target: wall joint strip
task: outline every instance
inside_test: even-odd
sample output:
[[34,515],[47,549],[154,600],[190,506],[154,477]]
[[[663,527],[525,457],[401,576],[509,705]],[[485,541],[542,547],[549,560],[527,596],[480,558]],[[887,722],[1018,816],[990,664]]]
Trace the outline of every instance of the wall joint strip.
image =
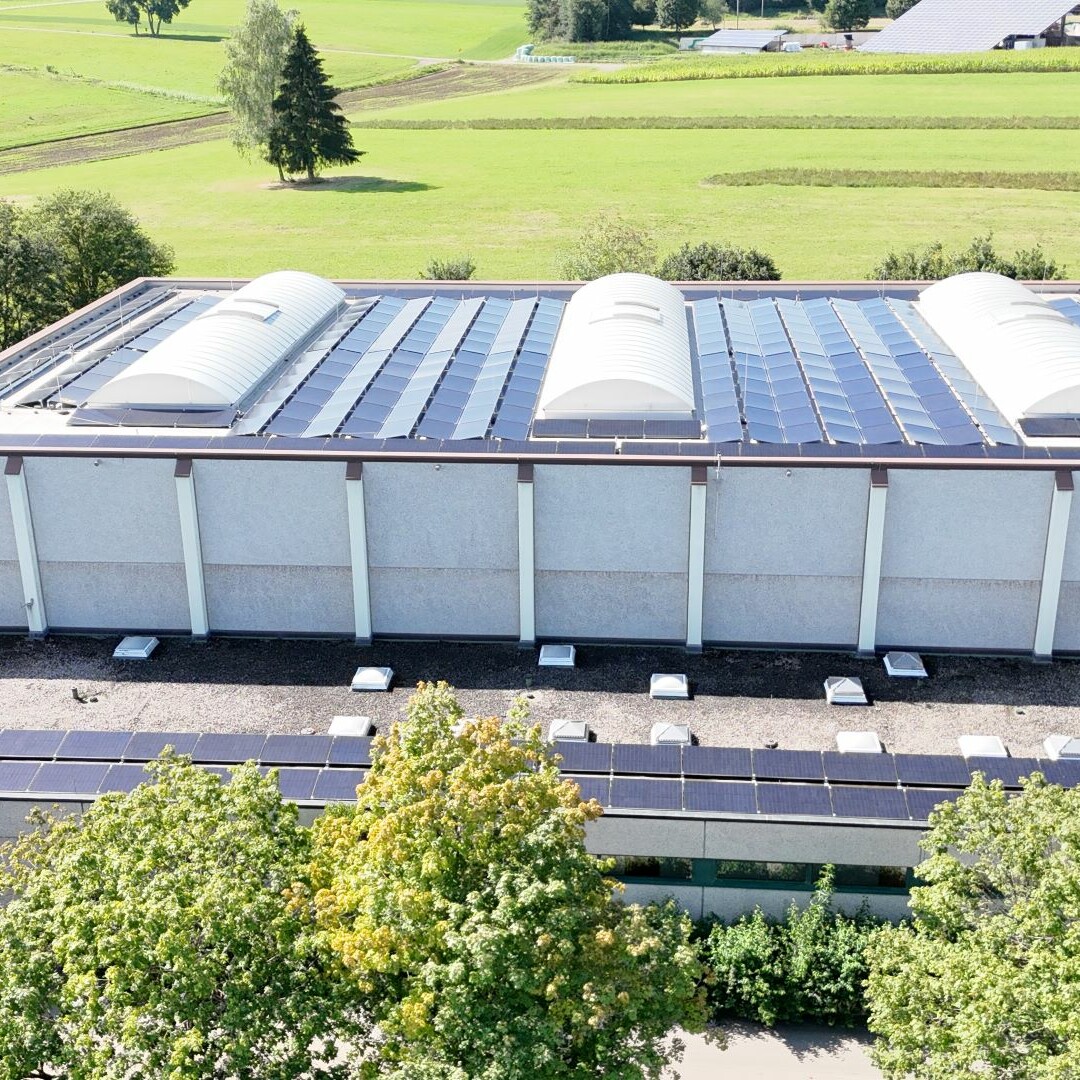
[[13,455],[7,458],[5,465],[5,475],[26,613],[28,632],[33,636],[44,636],[48,631],[48,625],[29,495],[22,456]]

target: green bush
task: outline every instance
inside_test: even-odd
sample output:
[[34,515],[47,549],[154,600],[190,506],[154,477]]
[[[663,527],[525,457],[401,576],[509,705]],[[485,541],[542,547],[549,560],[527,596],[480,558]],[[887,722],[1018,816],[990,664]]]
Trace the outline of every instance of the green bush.
[[867,278],[871,280],[903,280],[920,281],[939,280],[956,274],[979,271],[990,272],[1021,280],[1062,280],[1065,276],[1065,269],[1042,251],[1041,246],[1016,251],[1010,260],[994,249],[991,234],[973,239],[967,248],[948,252],[939,240],[923,248],[888,252],[882,262],[873,268]]
[[709,973],[708,997],[712,1019],[736,1017],[772,1026],[779,1022],[819,1022],[851,1027],[865,1020],[864,983],[867,975],[866,948],[871,935],[881,923],[862,909],[852,918],[834,910],[832,904],[833,868],[824,867],[811,902],[801,910],[793,902],[782,923],[767,918],[758,908],[734,923],[713,925],[703,944],[704,962]]
[[421,280],[463,281],[471,279],[475,273],[476,267],[474,260],[468,255],[444,259],[433,258],[420,273]]
[[695,245],[686,244],[663,259],[657,275],[669,281],[773,281],[781,279],[781,274],[771,257],[755,249],[745,249],[706,242]]

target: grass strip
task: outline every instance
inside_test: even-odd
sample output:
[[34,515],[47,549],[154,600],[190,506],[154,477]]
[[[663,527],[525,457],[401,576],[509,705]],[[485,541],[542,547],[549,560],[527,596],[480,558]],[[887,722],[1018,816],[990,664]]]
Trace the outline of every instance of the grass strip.
[[842,116],[836,115],[806,116],[735,116],[711,115],[707,116],[656,116],[630,117],[589,116],[585,117],[437,119],[378,119],[354,121],[352,127],[391,130],[621,130],[653,129],[668,130],[699,129],[849,129],[882,130],[886,129],[969,130],[1080,129],[1080,115],[1062,116]]
[[806,169],[792,168],[788,169],[768,169],[714,174],[701,181],[704,186],[732,187],[773,186],[871,188],[962,188],[1059,191],[1080,191],[1080,172],[1018,172],[990,171]]
[[868,54],[815,49],[796,54],[759,54],[742,57],[687,56],[627,67],[617,70],[574,73],[571,82],[597,84],[625,84],[717,79],[814,76],[1019,73],[1026,72],[1080,72],[1080,49],[1054,48],[1037,50],[1008,50],[971,54],[923,55]]

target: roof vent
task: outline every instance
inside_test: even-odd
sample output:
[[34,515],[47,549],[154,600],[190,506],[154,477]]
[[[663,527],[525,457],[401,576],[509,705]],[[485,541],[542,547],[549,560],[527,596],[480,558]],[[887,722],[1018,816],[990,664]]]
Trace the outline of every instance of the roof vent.
[[540,651],[538,666],[543,667],[574,668],[576,659],[576,651],[575,646],[568,644],[543,644]]
[[883,662],[888,675],[892,677],[927,678],[927,672],[919,654],[905,651],[890,651],[885,654]]
[[870,731],[841,731],[836,734],[837,749],[841,753],[883,753],[883,747],[876,732]]
[[964,758],[981,757],[988,757],[1003,758],[1008,757],[1008,752],[1003,742],[998,736],[962,735],[957,738],[960,751]]
[[650,697],[656,699],[687,699],[689,695],[689,686],[687,676],[683,674],[672,674],[659,673],[651,675],[650,681]]
[[1047,737],[1044,743],[1044,749],[1048,757],[1052,760],[1080,761],[1080,738],[1055,734]]
[[840,677],[834,676],[826,679],[824,685],[827,702],[831,705],[867,705],[868,701],[861,680],[853,677]]
[[694,392],[684,295],[679,290],[656,278],[639,274],[615,274],[581,286],[566,307],[540,394],[537,419],[618,418],[647,419],[692,419],[694,410]]
[[557,741],[570,742],[589,742],[591,732],[589,724],[583,720],[555,719],[551,724],[549,730],[549,740],[553,742]]
[[393,677],[393,670],[388,667],[362,667],[357,669],[351,682],[351,690],[356,691],[388,691]]
[[371,719],[365,716],[337,715],[332,718],[327,733],[332,736],[368,736],[374,731],[374,725]]
[[657,722],[652,725],[650,732],[650,744],[654,746],[689,746],[692,742],[691,732],[689,724],[681,723]]
[[125,636],[112,653],[113,659],[122,660],[148,660],[159,644],[159,638],[150,636]]

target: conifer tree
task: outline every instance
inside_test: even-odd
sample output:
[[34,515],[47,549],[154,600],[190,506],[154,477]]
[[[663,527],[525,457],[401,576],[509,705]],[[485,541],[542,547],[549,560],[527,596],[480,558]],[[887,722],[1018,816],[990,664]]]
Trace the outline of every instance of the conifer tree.
[[301,25],[296,28],[283,71],[281,86],[273,102],[274,121],[269,135],[266,160],[289,174],[305,173],[308,182],[315,182],[317,169],[322,165],[353,164],[362,154],[354,149],[347,122],[335,100],[336,91],[323,71],[322,62]]

